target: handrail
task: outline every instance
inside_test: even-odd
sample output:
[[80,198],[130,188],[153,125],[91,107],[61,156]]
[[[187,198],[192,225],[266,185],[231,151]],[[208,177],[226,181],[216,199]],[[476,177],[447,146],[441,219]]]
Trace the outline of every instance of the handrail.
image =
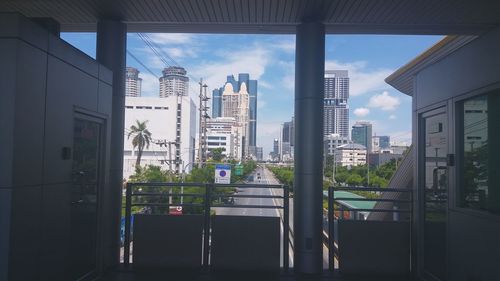
[[[329,261],[328,265],[330,271],[334,270],[334,258],[338,250],[335,245],[334,229],[335,211],[342,211],[340,218],[338,219],[344,219],[344,211],[361,212],[382,212],[398,214],[402,213],[409,214],[409,220],[411,221],[413,214],[413,200],[412,196],[413,194],[411,189],[386,188],[372,187],[354,187],[350,186],[346,187],[334,186],[330,186],[328,190],[328,251]],[[408,194],[409,199],[397,199],[375,198],[352,198],[341,197],[335,198],[335,191],[360,191],[380,193],[387,192],[391,192],[404,194]],[[384,202],[408,204],[408,208],[402,209],[398,208],[392,209],[356,208],[354,209],[347,206],[344,206],[340,203],[345,201],[371,202]],[[336,204],[341,207],[337,209]]]
[[[209,265],[209,248],[211,221],[211,207],[225,208],[282,209],[284,214],[283,222],[283,266],[284,270],[289,270],[289,250],[288,246],[289,242],[289,197],[290,199],[289,187],[285,185],[242,184],[223,184],[201,183],[183,183],[163,182],[147,183],[135,182],[126,184],[125,217],[124,258],[124,266],[129,267],[130,261],[131,227],[132,207],[136,206],[151,207],[165,207],[174,206],[199,207],[203,208],[204,223],[203,230],[203,266],[206,270]],[[253,195],[231,194],[220,194],[214,193],[219,188],[266,188],[283,189],[283,195]],[[274,198],[283,200],[282,205],[254,205],[224,204],[213,202],[219,198],[231,198]],[[150,203],[140,202],[134,202],[134,198],[141,198],[159,198],[165,200],[172,198],[186,197],[197,198],[203,198],[203,203],[179,203],[159,202]],[[153,190],[144,191],[136,189],[141,188],[161,188],[166,187],[170,189],[176,187],[196,187],[200,188],[200,193],[184,193],[156,192]]]

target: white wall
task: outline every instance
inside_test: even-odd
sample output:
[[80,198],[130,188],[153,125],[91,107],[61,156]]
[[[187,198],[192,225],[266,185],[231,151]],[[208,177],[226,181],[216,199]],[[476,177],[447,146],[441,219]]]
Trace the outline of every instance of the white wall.
[[[176,140],[177,96],[171,96],[167,98],[137,97],[126,97],[126,107],[134,107],[125,109],[125,123],[124,152],[132,151],[131,155],[124,155],[124,178],[127,178],[135,172],[136,153],[133,148],[132,141],[132,135],[129,139],[127,136],[129,130],[132,125],[136,124],[136,120],[143,121],[148,120],[147,127],[151,133],[154,140],[164,140],[173,142]],[[179,97],[182,101],[181,124],[181,143],[180,150],[181,158],[185,166],[192,161],[194,153],[193,148],[193,139],[195,138],[196,124],[196,108],[193,101],[188,96]],[[147,164],[158,165],[165,169],[169,169],[168,161],[161,165],[161,160],[169,160],[169,151],[168,146],[162,146],[151,143],[149,148],[145,148],[144,154],[141,159],[141,167]],[[172,144],[172,159],[175,160],[175,145]],[[192,166],[190,165],[185,169],[189,172]],[[173,163],[171,168],[175,170],[175,164]],[[143,108],[137,109],[138,106]]]

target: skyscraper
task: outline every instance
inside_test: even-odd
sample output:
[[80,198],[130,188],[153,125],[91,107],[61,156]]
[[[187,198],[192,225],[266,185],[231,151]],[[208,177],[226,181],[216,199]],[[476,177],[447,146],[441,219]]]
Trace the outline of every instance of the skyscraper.
[[249,98],[249,109],[248,128],[249,126],[248,135],[248,146],[256,146],[257,108],[257,99],[258,85],[257,80],[250,80],[249,74],[245,73],[240,73],[238,76],[238,80],[235,79],[233,75],[228,75],[226,82],[224,86],[218,89],[214,89],[212,93],[212,117],[214,118],[223,116],[223,111],[222,107],[223,99],[222,97],[227,84],[231,84],[234,93],[240,93],[243,84],[244,85]]
[[360,144],[366,147],[368,153],[372,152],[372,125],[370,122],[362,121],[357,121],[352,127],[351,138],[354,143]]
[[189,86],[189,78],[186,76],[187,72],[183,67],[175,66],[170,67],[166,68],[162,71],[163,76],[159,78],[160,90],[159,95],[161,98],[165,98],[174,95],[188,96]]
[[292,117],[292,120],[287,122],[282,123],[281,142],[281,157],[283,158],[286,156],[289,160],[293,159],[293,155],[294,133],[294,120]]
[[349,91],[349,79],[347,70],[327,70],[325,73],[325,83],[324,114],[324,135],[327,136],[331,134],[338,134],[342,137],[349,137],[349,109],[348,105]]
[[273,142],[273,147],[272,156],[274,159],[272,160],[276,159],[279,159],[280,158],[279,151],[279,139],[274,139]]
[[138,69],[131,67],[126,67],[126,96],[133,97],[141,97],[142,78],[139,77],[139,73]]

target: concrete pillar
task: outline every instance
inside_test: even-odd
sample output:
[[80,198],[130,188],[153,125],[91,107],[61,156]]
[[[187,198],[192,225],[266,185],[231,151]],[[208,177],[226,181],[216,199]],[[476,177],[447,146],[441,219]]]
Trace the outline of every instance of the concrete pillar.
[[102,246],[103,262],[104,267],[114,266],[119,263],[121,206],[123,171],[124,124],[125,102],[125,79],[126,57],[126,25],[120,21],[116,20],[102,20],[98,22],[97,33],[96,60],[113,72],[113,91],[111,124],[108,124],[111,128],[109,171],[109,184],[103,188],[102,197],[103,198],[101,212],[103,216],[102,224],[103,242]]
[[305,22],[297,26],[296,41],[295,98],[295,144],[294,148],[295,160],[294,185],[294,268],[297,273],[317,274],[322,272],[322,217],[323,139],[324,68],[325,62],[325,26],[320,22]]

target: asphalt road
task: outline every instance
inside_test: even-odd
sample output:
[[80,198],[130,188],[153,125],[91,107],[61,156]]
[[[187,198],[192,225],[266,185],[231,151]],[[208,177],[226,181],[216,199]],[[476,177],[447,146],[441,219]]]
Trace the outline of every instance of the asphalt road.
[[[283,216],[283,209],[249,208],[241,207],[243,208],[212,208],[216,211],[216,215],[254,216],[268,216],[272,217]],[[264,166],[258,166],[254,173],[253,172],[254,181],[248,183],[252,184],[275,185],[281,184],[274,176],[271,171]],[[271,206],[282,205],[282,199],[264,198],[235,198],[235,205],[260,205]],[[237,194],[242,195],[283,195],[283,189],[257,188],[239,188]],[[293,199],[290,197],[289,206],[289,220],[291,233],[293,233]],[[328,267],[328,250],[325,245],[323,248],[323,266],[326,270]],[[290,256],[290,266],[293,266],[293,248],[291,245],[289,250]],[[293,235],[290,233],[290,240],[293,246]],[[337,261],[335,261],[335,267],[339,267]],[[281,235],[283,232],[283,228],[281,225]],[[258,174],[260,174],[261,179],[258,179]]]

